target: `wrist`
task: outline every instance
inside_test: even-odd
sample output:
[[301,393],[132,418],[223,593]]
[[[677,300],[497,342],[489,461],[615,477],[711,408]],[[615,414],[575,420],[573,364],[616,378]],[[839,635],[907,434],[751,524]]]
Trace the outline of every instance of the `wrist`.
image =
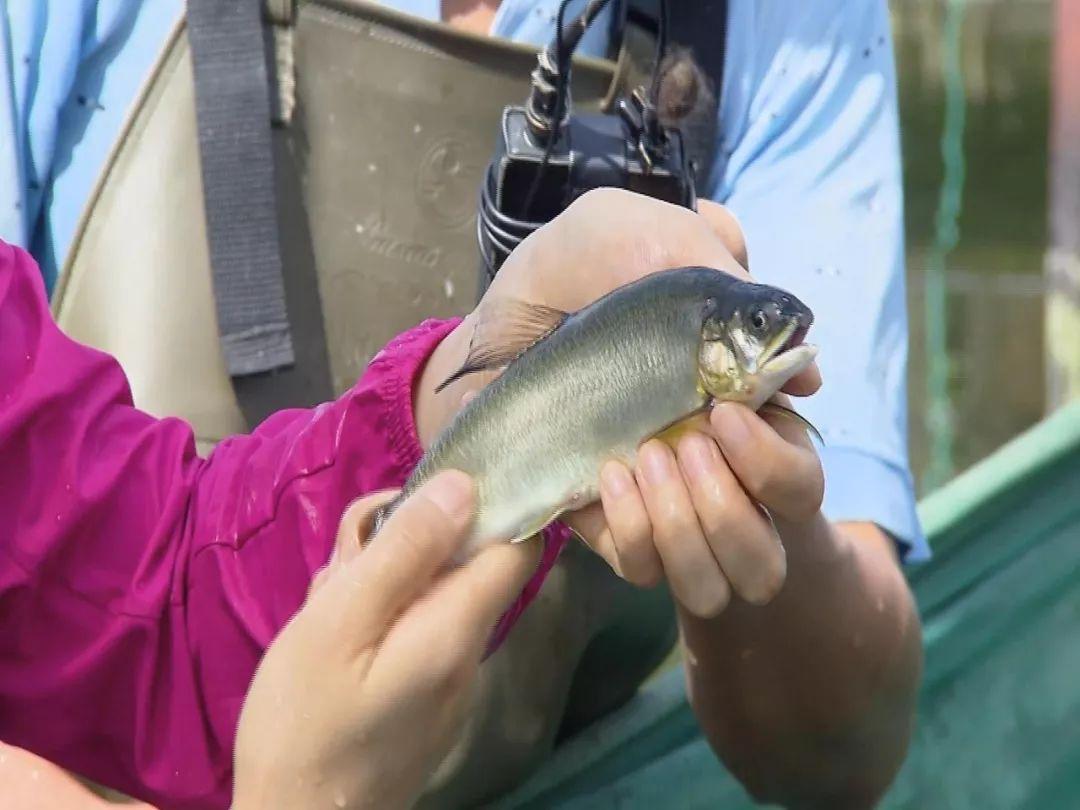
[[469,337],[472,331],[471,320],[468,316],[442,340],[431,354],[424,366],[413,394],[413,409],[418,438],[422,447],[426,449],[457,412],[462,393],[458,385],[454,384],[439,392],[435,391],[436,387],[462,365],[467,354]]
[[794,562],[797,566],[814,565],[834,565],[838,562],[849,558],[851,551],[851,539],[835,524],[826,518],[820,510],[810,518],[796,522],[774,516],[774,524],[784,546],[788,559],[789,565]]

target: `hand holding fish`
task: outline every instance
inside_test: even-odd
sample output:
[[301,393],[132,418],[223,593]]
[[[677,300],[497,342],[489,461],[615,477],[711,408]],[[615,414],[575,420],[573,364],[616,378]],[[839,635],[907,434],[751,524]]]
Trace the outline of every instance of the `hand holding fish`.
[[536,568],[539,549],[502,544],[480,554],[463,567],[445,572],[445,560],[465,538],[472,516],[475,493],[467,476],[452,471],[435,477],[400,507],[377,537],[361,549],[375,509],[394,494],[381,493],[357,501],[344,514],[331,560],[312,582],[308,600],[272,644],[261,663],[243,707],[237,736],[234,807],[407,807],[418,797],[432,771],[454,743],[471,707],[477,672],[493,625]]
[[[508,395],[486,409],[500,414],[474,431],[498,435],[529,430],[536,441],[517,447],[522,456],[557,455],[571,432],[593,447],[527,486],[538,501],[533,510],[502,484],[531,477],[531,472],[492,460],[481,436],[471,434],[448,449],[434,448],[415,477],[448,462],[477,475],[488,497],[479,526],[506,539],[526,537],[559,513],[623,578],[640,585],[654,584],[665,572],[677,599],[696,616],[715,616],[734,592],[755,603],[767,602],[784,582],[784,550],[768,513],[805,519],[815,513],[821,501],[822,475],[812,445],[790,424],[780,434],[748,408],[726,404],[707,414],[710,401],[736,399],[757,409],[781,387],[797,394],[811,393],[820,384],[810,347],[800,345],[812,316],[792,295],[751,284],[734,254],[745,254],[737,224],[722,207],[703,203],[701,214],[623,192],[607,191],[588,195],[524,243],[499,274],[484,301],[458,331],[470,339],[470,352],[463,363],[453,337],[443,344],[456,355],[461,379],[427,400],[438,373],[446,377],[446,355],[435,354],[421,382],[416,406],[423,440],[426,424],[444,423],[508,362],[547,335],[578,347],[592,339],[612,349],[580,350],[580,361],[566,359],[574,352],[539,344],[529,358],[546,349],[559,356],[556,371],[539,362],[516,390],[528,388],[547,398],[541,410],[561,409],[577,374],[603,389],[633,388],[640,396],[599,395],[588,405],[574,393],[582,412],[543,436],[529,421],[547,416],[537,410],[518,427],[509,425],[524,400]],[[689,264],[724,268],[729,272],[691,271],[657,275],[658,269]],[[676,421],[682,425],[664,436],[679,449],[678,460],[663,441],[644,441]],[[467,443],[490,457],[480,466],[461,455]],[[628,332],[591,330],[595,320],[629,326]],[[697,320],[682,317],[711,303],[716,312]],[[625,302],[591,304],[618,289]],[[655,327],[646,338],[634,333],[651,321]],[[500,512],[499,505],[513,501],[519,508]],[[665,370],[651,379],[646,369],[658,366]],[[529,301],[516,312],[507,302]],[[566,268],[589,268],[572,277]],[[442,415],[427,420],[433,406]]]
[[463,469],[478,483],[478,515],[464,549],[526,537],[558,515],[618,572],[641,585],[665,576],[675,597],[691,705],[711,746],[757,799],[791,806],[871,807],[903,760],[921,664],[919,620],[892,541],[876,524],[829,522],[821,512],[823,478],[819,458],[802,428],[789,416],[777,419],[762,404],[814,393],[821,384],[811,348],[801,343],[813,316],[792,294],[750,282],[738,259],[746,255],[737,222],[720,207],[702,202],[698,214],[633,194],[610,190],[586,195],[515,250],[480,305],[431,357],[416,388],[415,413],[425,456],[404,489],[415,487],[440,468]]
[[728,604],[733,592],[750,604],[766,604],[778,594],[786,577],[786,556],[778,527],[812,520],[820,508],[824,484],[820,463],[804,429],[785,417],[756,414],[740,404],[720,403],[696,429],[688,428],[674,441],[675,449],[657,438],[640,447],[633,472],[616,460],[607,463],[601,473],[601,506],[595,505],[563,518],[620,576],[637,585],[652,586],[665,576],[677,600],[692,614],[704,618],[718,615]]

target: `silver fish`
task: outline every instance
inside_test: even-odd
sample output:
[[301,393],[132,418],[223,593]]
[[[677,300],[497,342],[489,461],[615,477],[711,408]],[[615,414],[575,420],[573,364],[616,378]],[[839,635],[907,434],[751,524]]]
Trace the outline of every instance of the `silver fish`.
[[471,534],[460,556],[465,559],[491,542],[527,540],[565,511],[580,508],[599,499],[599,471],[612,458],[632,466],[640,445],[722,400],[738,401],[757,411],[788,381],[811,364],[818,350],[803,341],[814,316],[795,296],[771,286],[748,282],[710,268],[683,268],[650,275],[614,291],[574,314],[518,302],[482,306],[467,360],[440,388],[469,373],[506,366],[505,371],[464,407],[430,447],[395,500],[376,517],[376,529],[403,499],[439,471],[455,468],[474,477],[478,504]]

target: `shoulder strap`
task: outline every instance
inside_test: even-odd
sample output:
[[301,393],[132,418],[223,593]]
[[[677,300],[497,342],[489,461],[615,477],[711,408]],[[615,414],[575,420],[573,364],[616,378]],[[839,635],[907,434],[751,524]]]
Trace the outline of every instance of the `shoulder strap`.
[[187,26],[193,58],[198,133],[210,259],[213,273],[219,333],[228,369],[233,376],[248,375],[292,365],[294,354],[286,307],[275,201],[274,160],[271,141],[271,85],[268,72],[269,30],[262,17],[263,0],[187,0]]

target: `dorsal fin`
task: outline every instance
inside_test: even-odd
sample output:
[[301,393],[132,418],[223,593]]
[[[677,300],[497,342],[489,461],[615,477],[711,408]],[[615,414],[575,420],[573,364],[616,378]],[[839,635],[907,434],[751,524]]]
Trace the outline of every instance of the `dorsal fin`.
[[568,313],[558,309],[514,299],[505,298],[483,303],[477,312],[477,321],[470,343],[468,354],[462,366],[439,385],[435,390],[439,392],[452,383],[470,374],[507,365],[556,330],[568,318]]

